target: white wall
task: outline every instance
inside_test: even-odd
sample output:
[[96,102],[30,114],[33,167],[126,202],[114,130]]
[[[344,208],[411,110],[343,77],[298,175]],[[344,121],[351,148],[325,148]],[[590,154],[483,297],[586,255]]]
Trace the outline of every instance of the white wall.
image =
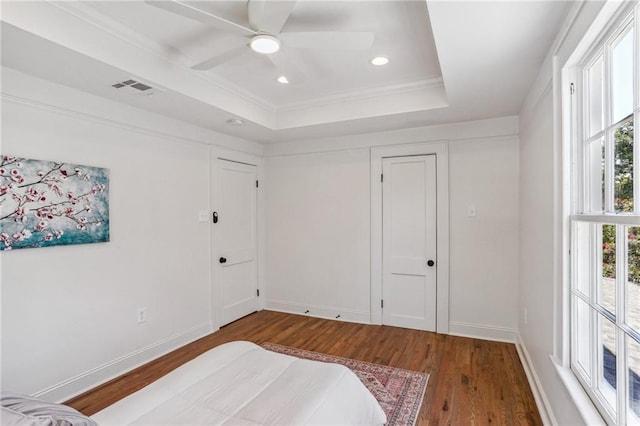
[[[197,221],[197,212],[209,209],[209,143],[261,155],[261,147],[53,84],[4,68],[3,72],[2,109],[2,153],[106,167],[111,170],[111,243],[2,252],[2,386],[21,392],[40,394],[53,401],[63,399],[210,331],[210,244],[208,224]],[[450,326],[452,333],[513,341],[517,321],[515,308],[517,271],[518,163],[517,118],[506,118],[270,146],[267,171],[267,308],[298,312],[309,311],[313,315],[367,322],[370,314],[370,206],[369,147],[449,139],[451,263]],[[147,307],[148,322],[139,326],[135,321],[137,307]],[[466,218],[468,204],[476,205],[478,217]],[[316,152],[319,143],[326,151]]]
[[[451,280],[450,319],[451,331],[457,334],[514,341],[516,329],[517,272],[518,160],[517,121],[500,119],[366,135],[307,144],[317,152],[300,152],[300,145],[285,144],[270,146],[268,152],[267,247],[268,308],[320,316],[368,322],[370,313],[370,197],[369,146],[449,139],[450,181]],[[468,204],[476,204],[478,217],[466,218]],[[317,153],[318,146],[333,147],[329,151]]]
[[[210,241],[208,224],[197,221],[198,210],[209,210],[209,144],[262,156],[263,147],[100,98],[3,68],[2,73],[2,153],[105,167],[111,170],[111,243],[1,252],[2,388],[39,395],[51,400],[62,400],[211,331],[210,292]],[[517,180],[517,119],[512,117],[318,141],[329,151],[285,153],[290,147],[304,151],[304,144],[271,145],[267,180],[267,307],[300,312],[310,308],[317,315],[368,322],[369,315],[370,259],[369,146],[450,139],[452,262],[451,322],[456,333],[511,340],[516,322],[513,311],[516,246],[510,231],[517,216],[517,195],[511,183]],[[135,320],[137,307],[147,307],[148,322],[138,325]],[[466,219],[467,203],[477,204],[478,218]]]
[[[514,341],[517,321],[518,239],[518,141],[516,137],[455,141],[450,143],[450,257],[451,261],[450,294],[450,333]],[[468,207],[471,203],[476,206],[477,217],[468,217]]]
[[267,210],[267,266],[268,298],[267,307],[296,312],[310,311],[311,315],[334,317],[339,314],[344,319],[369,322],[370,286],[370,220],[369,151],[358,150],[268,158],[267,166],[268,183]]
[[575,386],[563,381],[562,377],[571,378],[571,373],[565,364],[568,354],[563,343],[568,336],[564,335],[565,316],[563,300],[564,288],[562,259],[563,219],[562,215],[563,171],[560,94],[568,88],[562,84],[560,71],[602,6],[602,2],[585,2],[575,4],[554,44],[524,105],[520,117],[520,227],[518,344],[524,366],[545,423],[556,424],[596,424],[599,417],[575,380]]
[[[522,124],[520,139],[521,143],[520,178],[520,245],[519,308],[520,312],[519,335],[535,374],[543,387],[543,393],[551,405],[544,409],[550,411],[549,415],[561,424],[579,424],[581,418],[559,378],[549,356],[554,353],[554,331],[555,325],[553,311],[555,300],[554,252],[555,248],[554,217],[554,154],[553,131],[553,100],[552,91],[549,87],[530,116]],[[527,309],[527,321],[525,322],[524,313]]]
[[[209,210],[209,143],[252,149],[252,144],[217,134],[47,82],[4,68],[2,72],[2,153],[36,159],[53,160],[110,168],[111,241],[107,243],[21,250],[1,253],[2,389],[44,396],[51,400],[62,400],[178,346],[211,332],[210,311],[210,243],[208,222],[198,222],[198,210]],[[136,312],[139,307],[147,307],[147,323],[136,324]]]

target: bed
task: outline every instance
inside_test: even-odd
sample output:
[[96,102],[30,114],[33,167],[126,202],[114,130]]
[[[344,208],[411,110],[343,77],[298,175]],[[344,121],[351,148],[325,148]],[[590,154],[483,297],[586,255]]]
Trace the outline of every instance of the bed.
[[353,372],[344,366],[301,359],[268,351],[250,342],[237,341],[219,346],[203,354],[142,389],[95,414],[91,417],[101,425],[195,425],[199,424],[252,425],[383,425],[386,421],[386,416],[376,400]]

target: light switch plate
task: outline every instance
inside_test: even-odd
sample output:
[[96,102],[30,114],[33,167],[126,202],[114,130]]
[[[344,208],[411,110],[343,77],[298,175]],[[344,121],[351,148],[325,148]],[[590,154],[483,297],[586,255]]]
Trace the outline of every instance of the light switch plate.
[[208,211],[202,210],[198,212],[198,220],[201,222],[207,222],[209,217]]
[[476,206],[473,204],[469,204],[468,207],[467,217],[476,217],[477,212],[476,210]]

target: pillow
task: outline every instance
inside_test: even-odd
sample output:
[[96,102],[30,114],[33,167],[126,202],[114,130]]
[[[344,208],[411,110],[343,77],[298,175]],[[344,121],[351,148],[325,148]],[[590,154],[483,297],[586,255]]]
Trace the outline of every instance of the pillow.
[[2,407],[2,425],[11,425],[56,426],[97,426],[96,422],[72,408],[68,406],[44,401],[28,396],[6,392],[0,393],[0,404]]
[[29,416],[25,415],[2,406],[0,406],[0,423],[4,426],[55,426],[51,418],[41,418]]

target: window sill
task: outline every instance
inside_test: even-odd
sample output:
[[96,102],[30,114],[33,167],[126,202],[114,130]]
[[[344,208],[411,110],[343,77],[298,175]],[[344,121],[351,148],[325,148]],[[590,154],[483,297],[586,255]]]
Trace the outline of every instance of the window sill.
[[550,356],[552,362],[559,376],[566,388],[583,419],[586,425],[606,425],[606,423],[593,404],[572,371],[568,368],[558,363],[556,357]]

